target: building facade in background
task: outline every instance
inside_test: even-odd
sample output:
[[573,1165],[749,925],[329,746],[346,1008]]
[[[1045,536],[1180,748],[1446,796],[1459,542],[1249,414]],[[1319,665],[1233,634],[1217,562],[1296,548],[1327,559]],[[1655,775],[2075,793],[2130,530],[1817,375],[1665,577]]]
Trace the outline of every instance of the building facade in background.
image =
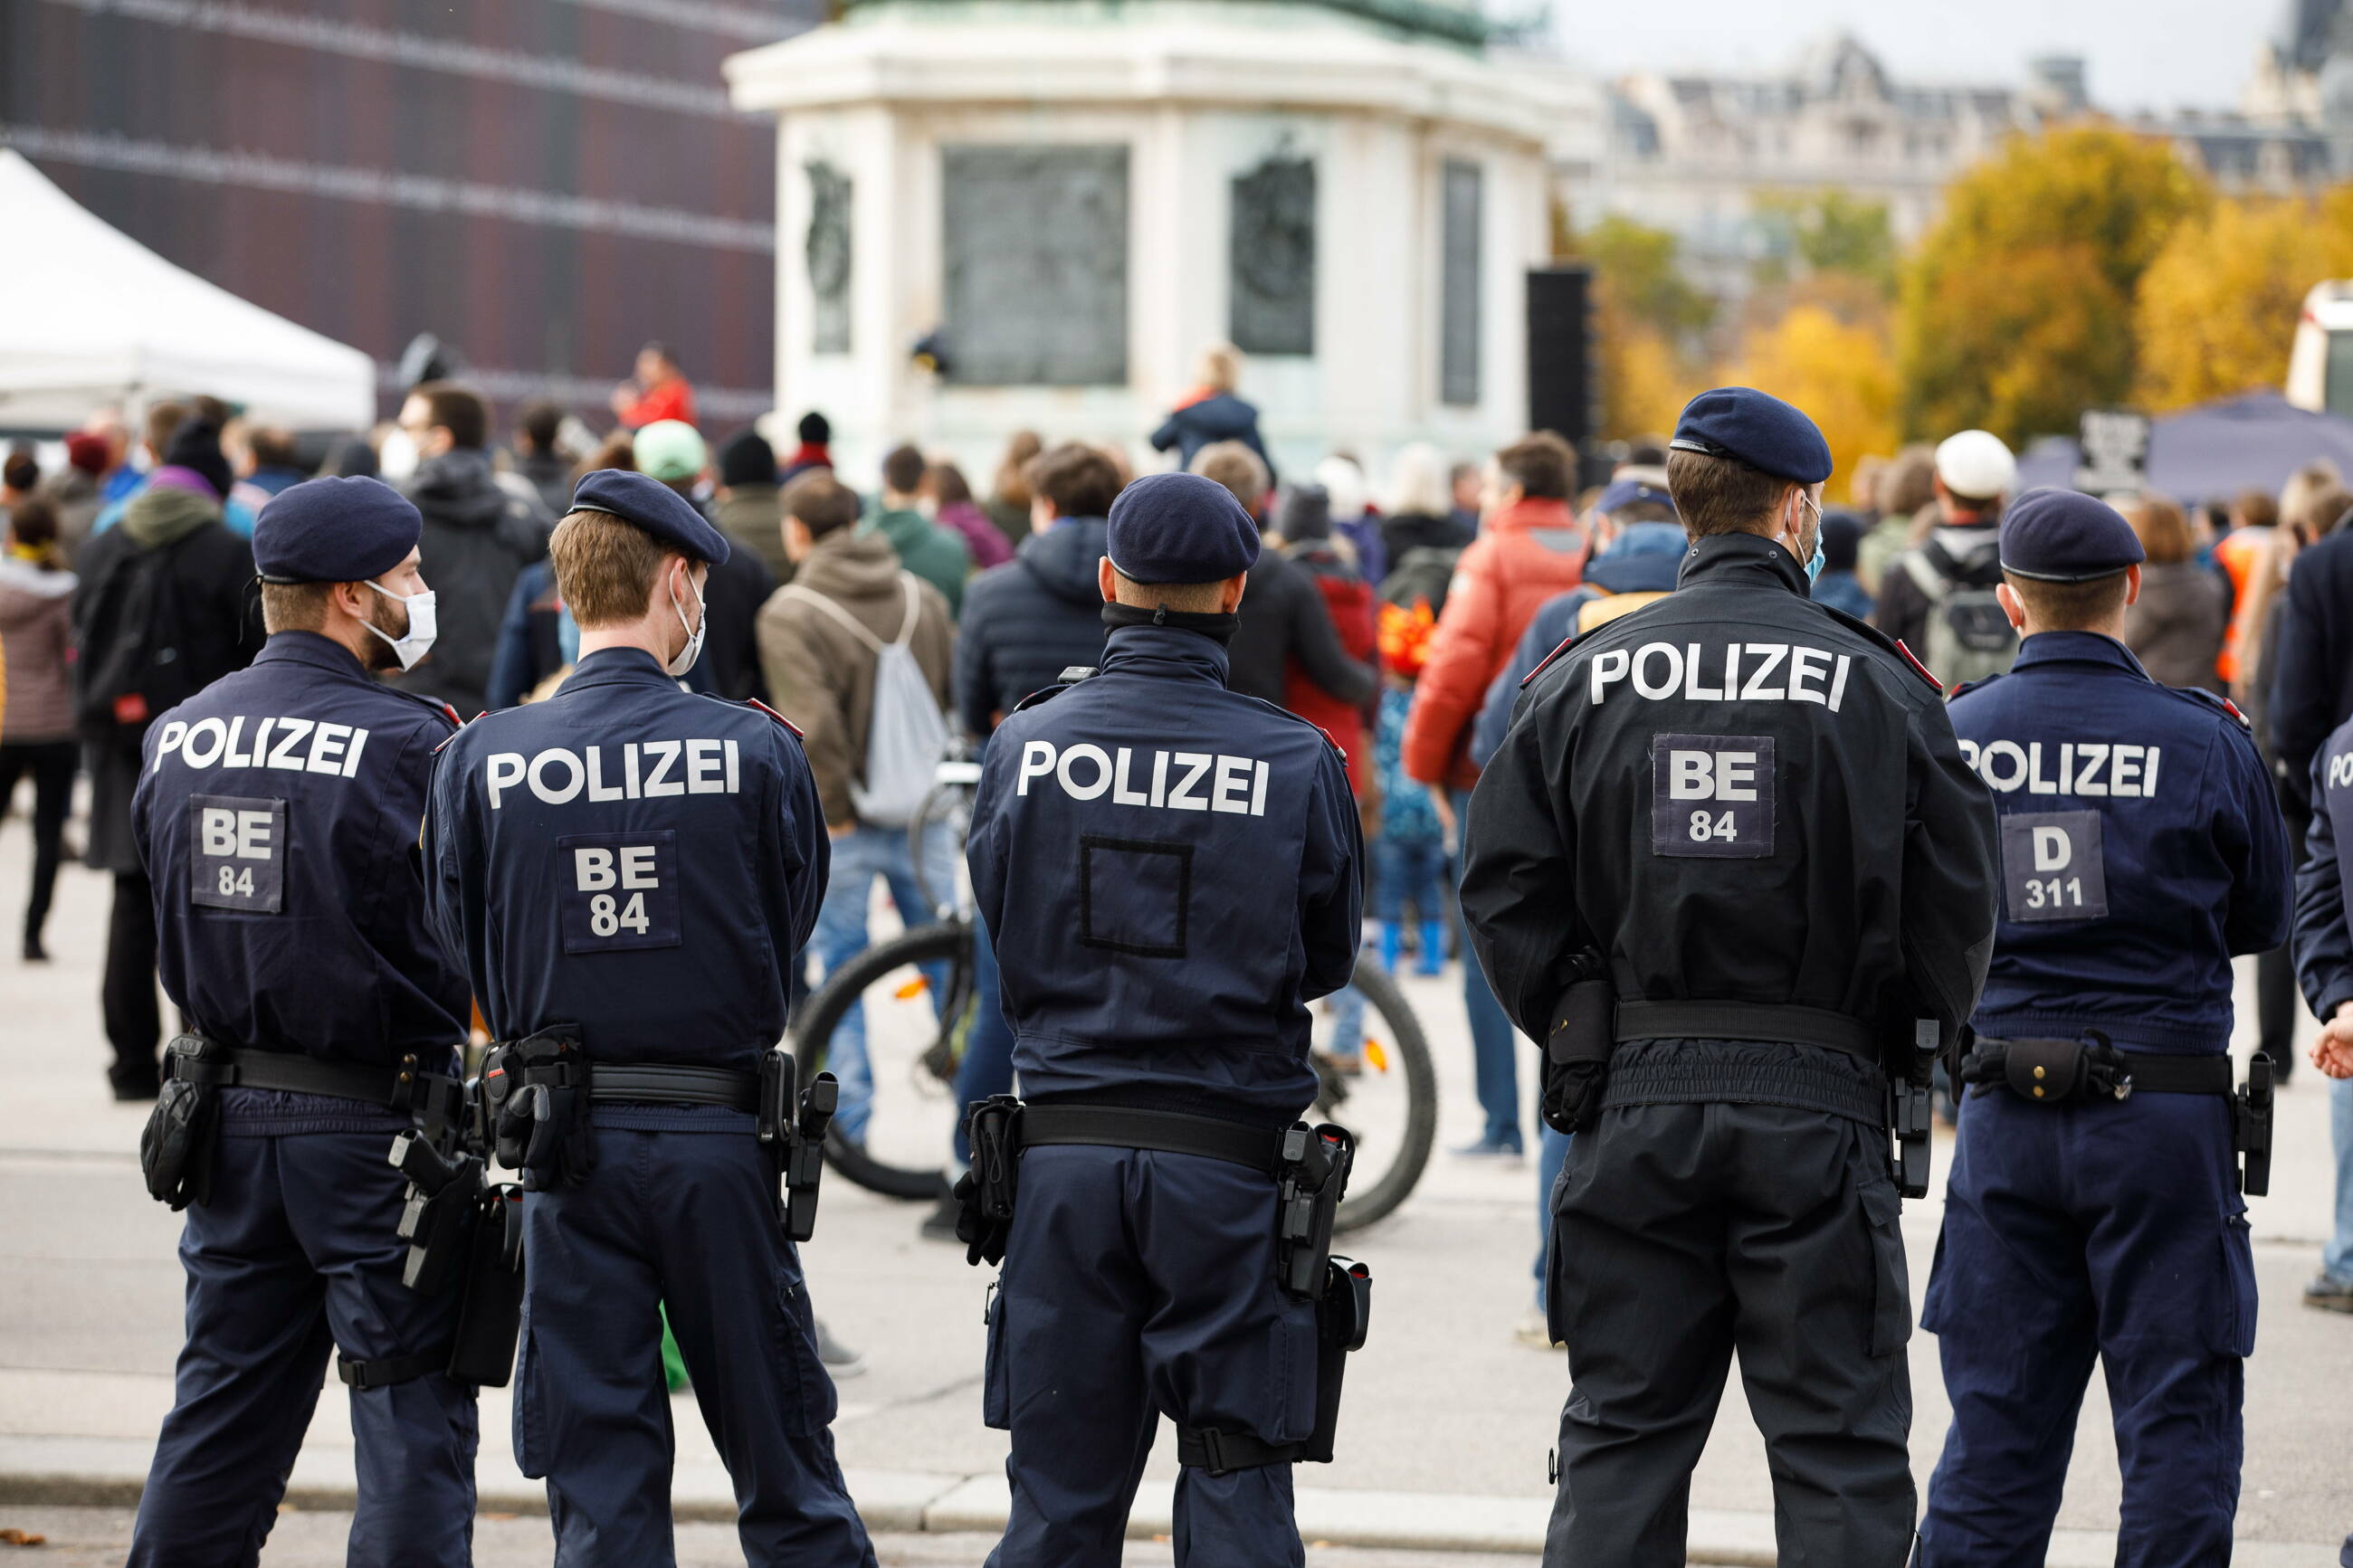
[[719,68],[724,58],[810,26],[818,0],[497,0],[496,5],[385,0],[8,0],[0,5],[0,138],[105,221],[190,271],[376,358],[387,409],[403,345],[427,331],[461,353],[468,380],[504,405],[553,393],[605,424],[607,393],[648,339],[668,342],[694,383],[705,423],[724,429],[772,405],[775,179],[773,126],[731,107]]

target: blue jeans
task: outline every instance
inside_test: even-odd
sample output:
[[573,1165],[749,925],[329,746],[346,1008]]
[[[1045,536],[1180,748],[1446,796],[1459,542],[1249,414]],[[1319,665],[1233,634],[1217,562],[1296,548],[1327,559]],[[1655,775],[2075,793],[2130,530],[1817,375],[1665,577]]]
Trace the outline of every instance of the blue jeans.
[[976,1101],[1012,1091],[1015,1079],[1012,1062],[1015,1035],[1001,1001],[999,972],[987,929],[976,914],[974,919],[976,1015],[968,1033],[955,1087],[957,1118],[953,1138],[954,1163],[959,1172],[970,1164],[970,1150],[963,1112]]
[[1436,921],[1445,918],[1444,889],[1448,861],[1441,843],[1397,842],[1377,837],[1370,846],[1374,868],[1374,912],[1378,921],[1404,921],[1409,905],[1419,921]]
[[[831,872],[810,944],[823,980],[869,948],[868,919],[873,880],[881,877],[903,923],[911,929],[933,922],[935,914],[916,888],[909,837],[903,830],[860,826],[832,841]],[[840,1082],[836,1124],[852,1142],[863,1142],[871,1113],[872,1083],[862,1005],[846,1013],[827,1049],[827,1066]],[[946,897],[954,889],[954,851],[944,824],[925,834],[925,873],[934,893]],[[942,964],[925,968],[934,1005],[944,996],[946,973]]]
[[1486,1116],[1482,1141],[1521,1149],[1514,1031],[1466,940],[1462,963],[1465,1003],[1472,1041],[1475,1094]]
[[1552,1197],[1564,1166],[1571,1138],[1539,1121],[1539,1154],[1537,1174],[1539,1246],[1535,1265],[1537,1309],[1541,1311],[1548,1307],[1547,1284],[1552,1245]]
[[2323,1251],[2323,1270],[2331,1279],[2353,1282],[2353,1079],[2330,1082],[2332,1149],[2335,1160],[2335,1232]]

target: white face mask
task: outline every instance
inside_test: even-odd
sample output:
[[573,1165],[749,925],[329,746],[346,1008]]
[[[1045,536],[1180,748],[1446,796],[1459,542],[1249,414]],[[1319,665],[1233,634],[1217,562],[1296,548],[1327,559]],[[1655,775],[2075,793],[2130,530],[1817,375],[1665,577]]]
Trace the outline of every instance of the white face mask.
[[698,661],[707,629],[707,608],[702,590],[695,585],[690,574],[687,580],[698,607],[696,621],[691,627],[672,587],[669,591],[674,612],[682,628],[688,630],[688,640],[678,655],[666,666],[667,673],[675,679],[683,679]]
[[367,584],[379,593],[404,605],[407,612],[406,633],[396,638],[387,635],[371,622],[364,622],[368,630],[392,647],[402,670],[408,670],[426,656],[437,638],[437,600],[435,592],[428,590],[406,596],[394,594],[371,580]]

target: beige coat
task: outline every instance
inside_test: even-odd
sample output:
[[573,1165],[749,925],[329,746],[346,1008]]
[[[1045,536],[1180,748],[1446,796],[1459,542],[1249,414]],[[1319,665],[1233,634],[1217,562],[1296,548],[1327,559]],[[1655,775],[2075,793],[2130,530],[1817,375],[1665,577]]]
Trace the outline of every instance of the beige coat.
[[[804,742],[828,825],[836,829],[856,823],[849,788],[852,779],[862,781],[877,660],[872,649],[827,608],[809,602],[797,589],[823,595],[882,642],[897,640],[906,630],[908,575],[887,540],[859,529],[844,529],[822,538],[797,568],[793,584],[772,595],[757,618],[757,642],[771,703],[805,733]],[[955,630],[944,598],[935,587],[916,579],[915,618],[909,645],[944,712],[947,709]]]

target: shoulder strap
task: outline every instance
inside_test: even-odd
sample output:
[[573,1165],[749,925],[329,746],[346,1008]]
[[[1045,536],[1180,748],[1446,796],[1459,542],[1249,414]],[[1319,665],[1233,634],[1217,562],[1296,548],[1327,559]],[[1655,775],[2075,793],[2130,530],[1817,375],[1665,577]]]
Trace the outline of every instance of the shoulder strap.
[[905,614],[902,628],[894,642],[903,648],[910,645],[919,620],[921,604],[919,581],[913,573],[902,570],[900,574],[905,600]]
[[878,656],[886,644],[845,609],[827,596],[797,584],[789,584],[778,592],[817,607],[849,630]]
[[1952,583],[1930,560],[1927,553],[1928,547],[1925,546],[1905,552],[1902,563],[1906,574],[1932,604],[1941,605],[1950,594]]

